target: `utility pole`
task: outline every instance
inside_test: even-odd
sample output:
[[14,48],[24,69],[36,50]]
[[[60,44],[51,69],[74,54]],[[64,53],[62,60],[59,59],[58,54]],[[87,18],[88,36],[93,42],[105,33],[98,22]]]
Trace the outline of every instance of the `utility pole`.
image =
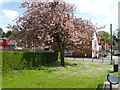
[[112,58],[113,60],[112,56],[112,52],[113,54],[112,49],[113,40],[112,37],[112,24],[110,24],[110,28],[111,40],[111,64],[113,64],[112,60],[113,62]]

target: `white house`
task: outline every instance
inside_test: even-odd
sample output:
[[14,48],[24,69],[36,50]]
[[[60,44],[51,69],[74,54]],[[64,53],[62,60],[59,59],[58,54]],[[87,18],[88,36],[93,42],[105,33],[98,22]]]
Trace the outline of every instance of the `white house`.
[[[96,31],[93,36],[92,45],[92,58],[95,57],[97,57],[98,59],[99,55],[99,51],[103,50],[102,49],[102,48],[98,43],[97,36],[96,35]],[[97,52],[98,52],[98,53],[97,54]]]
[[72,52],[68,51],[70,52],[66,51],[65,52],[65,56],[66,56],[70,57],[68,56],[72,57],[81,57],[92,58],[96,57],[97,59],[99,56],[99,51],[101,51],[101,49],[102,49],[100,45],[98,45],[97,36],[96,37],[96,32],[94,32],[93,37],[93,39],[89,45],[89,48],[88,49],[81,52],[81,50],[76,51],[78,50],[73,51],[75,50],[70,51]]

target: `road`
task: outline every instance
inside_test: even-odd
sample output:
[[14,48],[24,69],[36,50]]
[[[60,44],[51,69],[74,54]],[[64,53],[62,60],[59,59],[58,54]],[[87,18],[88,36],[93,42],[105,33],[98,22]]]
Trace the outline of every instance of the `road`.
[[[111,63],[111,56],[107,56],[107,57],[97,59],[95,58],[79,58],[69,57],[65,57],[65,60],[69,60],[78,61],[91,62],[104,63]],[[113,56],[113,63],[118,64],[119,63],[120,65],[120,56]]]

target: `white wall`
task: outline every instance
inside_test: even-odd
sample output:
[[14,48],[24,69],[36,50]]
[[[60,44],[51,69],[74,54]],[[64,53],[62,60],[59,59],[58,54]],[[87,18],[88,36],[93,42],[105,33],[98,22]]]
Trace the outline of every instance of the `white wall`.
[[96,55],[96,51],[99,51],[99,46],[97,42],[96,32],[95,32],[93,37],[92,44],[92,57],[95,57]]

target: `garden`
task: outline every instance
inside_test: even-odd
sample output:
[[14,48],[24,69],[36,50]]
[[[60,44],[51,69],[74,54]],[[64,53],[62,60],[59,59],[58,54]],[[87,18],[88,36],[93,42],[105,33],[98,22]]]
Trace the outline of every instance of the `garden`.
[[[104,82],[108,80],[106,78],[108,70],[113,71],[113,66],[109,64],[88,62],[72,61],[64,60],[64,51],[67,50],[77,50],[81,53],[88,50],[88,49],[92,50],[91,46],[92,46],[91,42],[93,39],[93,34],[98,30],[105,28],[105,26],[106,25],[98,27],[95,23],[95,25],[90,21],[92,20],[85,20],[79,17],[76,17],[75,12],[76,7],[74,5],[64,2],[55,1],[53,2],[43,2],[41,3],[30,0],[34,2],[22,2],[20,7],[25,9],[25,11],[22,16],[18,17],[15,19],[16,23],[16,25],[12,25],[8,24],[7,28],[14,30],[12,31],[16,30],[15,34],[8,38],[11,38],[17,42],[17,47],[31,48],[31,50],[35,48],[41,48],[41,51],[46,49],[45,48],[47,47],[53,51],[56,51],[54,52],[27,52],[7,51],[0,51],[0,53],[2,52],[2,57],[0,65],[2,66],[2,88],[91,88],[96,90],[97,89],[102,89],[103,87]],[[116,73],[111,73],[117,75],[117,71]]]
[[[60,61],[59,60],[52,63],[46,64],[41,64],[37,66],[30,66],[26,68],[26,66],[23,70],[22,68],[18,69],[6,69],[5,71],[3,66],[2,81],[2,88],[94,88],[94,89],[98,88],[102,88],[105,81],[107,81],[106,77],[107,73],[108,70],[113,71],[113,69],[112,65],[108,64],[87,62],[73,61],[71,61],[65,60],[65,67],[63,67],[60,65]],[[17,54],[14,55],[20,55],[16,52],[9,51],[9,53],[17,53]],[[118,74],[116,73],[111,73],[116,75]],[[3,63],[4,65],[4,60],[5,60],[4,58]],[[22,53],[23,52],[19,52],[20,53]],[[6,58],[10,58],[8,57],[7,57]],[[5,53],[7,53],[6,51]],[[49,57],[48,59],[50,59]]]

